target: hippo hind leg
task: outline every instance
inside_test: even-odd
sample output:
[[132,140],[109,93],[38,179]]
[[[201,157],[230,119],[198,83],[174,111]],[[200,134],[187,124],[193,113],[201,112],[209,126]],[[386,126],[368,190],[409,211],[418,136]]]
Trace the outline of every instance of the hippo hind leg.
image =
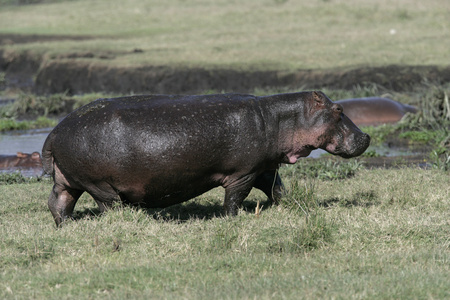
[[119,202],[127,202],[120,198],[120,192],[116,190],[113,186],[105,182],[101,182],[96,185],[92,185],[86,188],[86,190],[92,197],[96,202],[98,206],[101,213],[102,213],[111,208],[112,208],[114,203]]
[[58,184],[54,184],[53,188],[49,197],[48,206],[52,214],[57,226],[60,227],[65,220],[71,218],[75,205],[77,201],[83,192],[82,190],[78,190],[69,188]]
[[277,170],[268,170],[259,175],[256,179],[254,183],[254,187],[264,192],[267,196],[270,204],[274,203],[278,205],[284,193],[284,186],[280,177]]

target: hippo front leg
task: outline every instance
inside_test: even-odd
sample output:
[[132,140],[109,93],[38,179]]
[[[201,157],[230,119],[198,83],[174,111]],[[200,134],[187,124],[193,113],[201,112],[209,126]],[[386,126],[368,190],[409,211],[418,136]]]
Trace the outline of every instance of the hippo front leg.
[[269,200],[270,204],[275,203],[275,205],[278,205],[284,193],[284,186],[280,177],[277,169],[275,170],[269,170],[264,172],[257,177],[255,181],[253,186],[258,189],[264,192],[267,196]]
[[233,216],[237,215],[239,209],[242,205],[243,200],[247,197],[251,190],[253,186],[254,181],[253,177],[247,177],[233,183],[225,188],[224,212],[228,215]]

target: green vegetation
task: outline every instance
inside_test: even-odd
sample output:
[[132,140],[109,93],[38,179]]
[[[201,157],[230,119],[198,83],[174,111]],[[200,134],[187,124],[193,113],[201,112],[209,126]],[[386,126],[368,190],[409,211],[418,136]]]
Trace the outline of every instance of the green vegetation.
[[257,217],[254,212],[257,200],[265,201],[261,192],[252,192],[245,204],[245,208],[236,218],[220,217],[223,191],[216,189],[187,203],[160,210],[145,210],[119,206],[100,216],[93,200],[84,194],[76,208],[75,220],[57,230],[46,204],[51,187],[50,181],[0,186],[0,239],[1,265],[0,298],[7,299],[105,298],[214,299],[284,298],[288,299],[349,298],[423,298],[444,299],[449,297],[450,255],[448,212],[450,208],[449,195],[449,174],[441,171],[405,168],[386,170],[358,170],[352,178],[332,180],[300,179],[289,175],[290,170],[282,167],[281,174],[289,191],[279,207],[265,207]]
[[15,172],[11,173],[1,173],[0,171],[0,185],[16,184],[29,183],[33,183],[45,180],[49,181],[51,179],[47,177],[35,177],[37,176],[30,177],[26,177],[23,175],[18,171]]
[[[133,66],[154,65],[158,66],[221,67],[239,69],[285,70],[302,69],[323,69],[396,64],[417,65],[447,65],[450,60],[448,46],[445,42],[450,34],[450,21],[447,13],[450,8],[450,1],[428,0],[425,6],[420,0],[378,1],[306,1],[250,0],[237,4],[232,1],[187,1],[180,0],[148,1],[138,0],[23,1],[3,0],[0,12],[0,32],[9,34],[83,36],[88,39],[65,40],[6,45],[2,47],[10,54],[25,51],[37,53],[50,61],[55,58],[126,67]],[[42,2],[32,5],[14,5],[14,4]]]
[[323,160],[311,159],[303,159],[292,165],[287,165],[284,167],[285,173],[296,178],[318,178],[324,180],[330,180],[343,179],[351,177],[360,169],[362,168],[362,164],[355,159],[343,161],[342,160],[336,161],[331,160],[327,159]]
[[423,143],[427,143],[437,141],[442,141],[443,139],[444,138],[448,136],[448,132],[442,131],[427,130],[424,130],[420,131],[410,131],[402,132],[399,136],[400,138],[404,138],[409,140],[412,142]]
[[[19,130],[23,130],[52,127],[56,126],[58,121],[54,118],[64,116],[70,112],[90,102],[103,97],[112,97],[104,94],[93,93],[82,95],[69,96],[65,94],[55,94],[47,96],[39,96],[27,93],[19,93],[15,101],[9,104],[0,107],[0,131]],[[35,120],[24,120],[20,121],[17,119],[24,118],[32,118]]]
[[43,96],[39,96],[28,93],[19,93],[15,101],[0,108],[0,117],[5,118],[17,118],[25,115],[28,117],[44,116],[66,114],[86,104],[99,98],[106,97],[104,94],[92,93],[81,95],[70,96],[64,93],[62,94],[55,94]]
[[17,130],[25,130],[43,128],[53,127],[57,125],[57,121],[53,119],[51,119],[44,117],[38,117],[36,120],[32,121],[19,121],[9,118],[1,118],[0,121],[0,132],[4,131]]

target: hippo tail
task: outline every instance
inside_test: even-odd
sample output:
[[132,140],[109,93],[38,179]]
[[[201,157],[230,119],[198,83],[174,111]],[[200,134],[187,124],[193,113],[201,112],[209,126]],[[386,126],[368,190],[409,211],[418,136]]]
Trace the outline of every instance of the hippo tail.
[[53,175],[54,171],[54,166],[53,164],[54,160],[53,156],[52,149],[53,142],[55,138],[55,136],[52,131],[45,141],[42,151],[42,162],[43,166],[44,174]]

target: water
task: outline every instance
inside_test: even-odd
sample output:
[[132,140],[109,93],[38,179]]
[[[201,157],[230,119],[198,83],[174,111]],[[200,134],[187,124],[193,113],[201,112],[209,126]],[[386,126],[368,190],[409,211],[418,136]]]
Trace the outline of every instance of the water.
[[[53,128],[46,128],[42,129],[21,131],[16,131],[8,132],[0,134],[0,155],[15,155],[19,152],[28,153],[30,154],[35,151],[41,153],[42,148],[46,138],[52,129]],[[11,168],[6,170],[0,170],[0,173],[11,173],[19,171],[23,176],[28,177],[38,176],[42,175],[42,168]]]
[[19,131],[8,132],[0,134],[0,154],[5,155],[14,155],[18,152],[29,153],[36,151],[41,153],[42,148],[46,138],[52,129],[51,127],[42,129]]
[[328,152],[322,149],[315,149],[317,150],[313,150],[308,157],[309,158],[318,158],[322,155],[325,154],[329,153]]

